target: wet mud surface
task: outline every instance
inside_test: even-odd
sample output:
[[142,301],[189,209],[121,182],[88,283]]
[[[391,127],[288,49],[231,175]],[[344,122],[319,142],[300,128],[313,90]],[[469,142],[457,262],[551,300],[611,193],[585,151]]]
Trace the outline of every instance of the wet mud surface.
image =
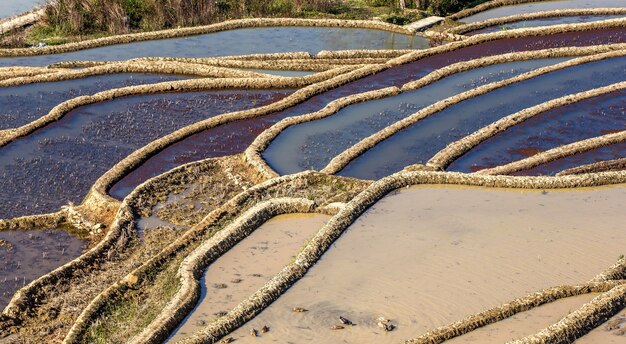
[[542,113],[503,132],[483,142],[451,164],[448,169],[452,171],[471,172],[504,164],[529,157],[540,152],[585,139],[619,131],[626,130],[626,91],[622,90],[583,101]]
[[89,95],[102,91],[115,88],[183,79],[183,77],[145,74],[115,74],[109,75],[97,76],[81,79],[57,82],[38,83],[13,87],[0,87],[0,129],[15,128],[33,121],[45,115],[58,104],[78,96]]
[[382,142],[348,164],[339,174],[364,179],[378,179],[401,170],[406,166],[417,163],[425,163],[440,150],[449,144],[501,118],[521,110],[559,97],[608,85],[621,81],[626,70],[626,56],[571,67],[507,86],[457,104],[422,120]]
[[[309,272],[266,310],[232,334],[237,342],[282,343],[398,343],[427,331],[544,288],[587,281],[614,263],[624,249],[622,223],[626,218],[621,206],[626,196],[624,186],[572,191],[517,191],[460,187],[429,186],[407,189],[393,193],[377,203],[348,228]],[[396,328],[387,333],[376,325],[379,317],[389,318]],[[251,328],[260,329],[264,324],[272,329],[256,339],[248,335]],[[339,315],[357,324],[336,330],[330,328],[340,324]],[[308,309],[303,313],[292,313],[294,306]]]
[[465,35],[472,36],[472,35],[488,33],[514,29],[544,26],[550,26],[562,24],[566,24],[583,23],[597,21],[620,18],[624,17],[624,15],[587,15],[585,16],[577,16],[559,17],[539,19],[531,20],[527,20],[493,26],[478,30],[465,33]]
[[208,158],[236,154],[244,151],[259,133],[284,118],[318,111],[331,101],[349,95],[390,86],[399,86],[423,76],[434,70],[456,62],[465,61],[480,57],[517,51],[536,50],[569,45],[594,45],[602,42],[617,43],[626,40],[626,30],[621,29],[594,31],[494,41],[426,58],[370,76],[323,93],[291,108],[270,115],[220,126],[192,136],[165,149],[120,180],[110,191],[111,196],[122,198],[143,181],[182,164]]
[[55,211],[69,201],[79,203],[97,178],[119,161],[137,149],[158,138],[186,125],[227,112],[255,107],[263,103],[286,95],[288,91],[219,91],[214,92],[176,93],[123,98],[79,108],[70,112],[60,120],[0,149],[0,218],[9,218],[31,214]]
[[321,170],[335,156],[362,139],[383,129],[389,125],[410,115],[433,103],[454,95],[485,84],[509,78],[534,69],[564,61],[566,59],[545,59],[501,64],[476,69],[456,74],[414,91],[408,91],[399,95],[348,106],[330,117],[289,127],[274,140],[262,154],[271,167],[282,175],[294,173],[310,169]]
[[267,28],[238,29],[202,35],[162,40],[156,40],[109,46],[61,54],[41,56],[10,58],[0,58],[0,66],[20,65],[41,66],[63,61],[84,60],[106,61],[111,60],[125,60],[138,57],[207,57],[302,51],[314,53],[324,50],[377,49],[420,49],[429,47],[428,40],[422,37],[411,36],[379,30],[339,28],[303,27],[273,27]]
[[0,309],[4,308],[9,302],[15,291],[32,281],[79,256],[85,248],[87,242],[79,239],[62,230],[50,229],[48,230],[16,231],[0,232]]
[[480,21],[488,19],[502,17],[519,14],[530,13],[553,10],[566,9],[599,8],[613,8],[626,7],[626,0],[566,0],[562,1],[550,1],[522,4],[510,6],[505,6],[478,13],[460,20],[467,23]]
[[168,341],[174,342],[202,328],[219,317],[220,313],[229,311],[246,298],[255,292],[284,267],[299,251],[305,245],[306,241],[317,233],[330,217],[325,215],[313,214],[292,214],[278,216],[265,223],[246,238],[209,266],[201,280],[202,291],[199,303]]

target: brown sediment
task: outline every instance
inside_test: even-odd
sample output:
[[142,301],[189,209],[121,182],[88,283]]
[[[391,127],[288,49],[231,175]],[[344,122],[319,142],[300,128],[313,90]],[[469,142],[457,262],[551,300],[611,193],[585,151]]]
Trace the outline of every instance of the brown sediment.
[[626,142],[626,130],[620,132],[591,138],[579,141],[542,152],[527,158],[496,167],[481,170],[475,173],[487,175],[508,174],[519,171],[530,169],[537,166],[569,156],[581,153],[598,148],[615,144]]
[[626,158],[617,159],[597,162],[564,170],[556,174],[556,176],[560,176],[576,174],[591,173],[622,170],[626,169]]
[[5,57],[30,56],[64,53],[98,47],[142,41],[190,36],[244,28],[301,26],[302,27],[335,27],[350,28],[373,29],[412,35],[412,32],[404,27],[378,21],[356,20],[324,19],[266,18],[244,19],[232,20],[210,25],[157,31],[141,33],[136,33],[112,36],[72,43],[38,48],[0,49],[0,56]]
[[[472,98],[482,95],[499,88],[503,87],[561,69],[586,63],[625,55],[626,51],[617,51],[600,54],[576,58],[550,66],[542,67],[515,77],[481,86],[445,99],[428,106],[417,112],[401,120],[394,123],[382,130],[363,139],[359,142],[336,156],[329,163],[322,171],[324,173],[334,174],[342,170],[348,163],[364,153],[379,143],[387,139],[402,130],[414,124],[427,117],[437,113],[453,105]],[[403,85],[403,89],[411,89],[419,85],[419,83],[412,84]]]
[[[480,129],[471,134],[451,143],[428,161],[426,165],[434,169],[445,169],[455,160],[475,147],[479,144],[496,135],[535,116],[550,110],[571,104],[626,88],[626,82],[621,82],[603,87],[568,95],[542,103],[507,116]],[[536,148],[519,148],[516,153],[529,157],[533,156],[543,151]]]
[[456,34],[463,34],[474,31],[493,26],[528,20],[547,18],[552,18],[572,16],[585,16],[608,15],[617,15],[626,14],[626,8],[591,8],[589,9],[565,9],[539,12],[513,15],[504,17],[494,18],[472,23],[456,26],[446,30],[447,33]]

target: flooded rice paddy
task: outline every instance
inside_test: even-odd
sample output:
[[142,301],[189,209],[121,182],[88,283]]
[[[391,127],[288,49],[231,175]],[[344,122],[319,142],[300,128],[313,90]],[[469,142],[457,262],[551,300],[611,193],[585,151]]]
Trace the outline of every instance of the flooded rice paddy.
[[10,218],[25,215],[55,211],[68,202],[80,203],[95,180],[121,159],[150,142],[179,128],[213,116],[232,111],[256,107],[286,95],[289,91],[216,91],[210,92],[176,93],[129,97],[78,108],[68,113],[61,119],[39,130],[0,149],[0,218]]
[[521,110],[559,97],[608,85],[621,81],[626,70],[626,57],[618,57],[579,65],[556,71],[498,89],[451,106],[418,122],[377,145],[351,162],[341,171],[340,175],[366,179],[378,179],[401,170],[406,166],[417,163],[424,163],[447,145],[501,118]]
[[[504,164],[531,156],[543,151],[574,142],[619,131],[626,130],[626,91],[622,90],[593,98],[570,105],[545,112],[515,126],[483,142],[451,164],[448,170],[463,172],[475,172],[484,168],[488,168]],[[626,150],[622,153],[626,157]]]
[[[624,250],[622,224],[626,218],[621,206],[626,198],[626,188],[622,186],[571,191],[521,191],[459,187],[422,186],[394,192],[373,206],[351,225],[322,258],[307,274],[266,310],[231,335],[239,342],[326,343],[398,343],[427,331],[544,288],[566,284],[577,284],[590,279],[615,262]],[[390,332],[383,331],[376,324],[379,317],[390,319],[397,328]],[[256,338],[249,337],[250,328],[260,329],[265,324],[272,330]],[[335,330],[330,328],[340,324],[338,316],[347,318],[357,325]],[[532,318],[539,323],[519,325],[525,327],[518,334],[532,334],[534,330],[524,326],[548,322],[552,319]],[[560,308],[566,312],[585,301],[580,300]],[[308,312],[292,313],[294,307],[306,308]],[[514,322],[524,320],[521,313]]]
[[506,79],[534,69],[561,62],[567,59],[544,59],[500,64],[475,69],[450,76],[417,90],[405,92],[399,95],[349,106],[326,118],[289,127],[278,136],[263,153],[263,157],[275,171],[282,175],[294,173],[310,169],[321,170],[335,156],[362,139],[383,129],[389,125],[410,115],[433,103],[485,84]]
[[289,214],[275,217],[258,228],[250,235],[209,266],[201,280],[202,293],[197,305],[175,332],[169,341],[174,342],[202,328],[217,318],[222,314],[230,310],[261,287],[295,257],[300,249],[305,245],[308,239],[314,236],[330,217],[317,214]]
[[527,20],[504,24],[492,26],[482,29],[466,33],[464,34],[470,36],[474,35],[522,28],[529,28],[543,26],[550,26],[562,24],[584,23],[605,20],[620,18],[624,18],[624,15],[588,15],[584,16],[572,16],[548,18],[541,19]]
[[557,1],[549,1],[535,2],[517,5],[500,7],[489,10],[461,19],[461,21],[468,23],[482,21],[488,19],[509,16],[519,14],[534,13],[544,11],[567,9],[600,8],[619,8],[626,7],[626,0],[561,0]]
[[19,127],[35,120],[47,114],[52,108],[61,103],[79,96],[88,95],[114,88],[178,80],[182,79],[182,77],[163,75],[139,74],[112,74],[65,81],[55,82],[36,83],[12,87],[0,87],[0,129]]
[[179,38],[138,42],[96,48],[61,54],[28,57],[0,58],[0,66],[21,65],[42,66],[64,61],[96,60],[100,61],[125,60],[140,57],[207,57],[286,52],[302,51],[317,53],[323,50],[378,49],[423,49],[430,45],[425,38],[377,30],[363,29],[308,27],[271,27],[267,28],[241,29],[224,31],[202,35]]
[[544,36],[528,37],[487,42],[482,44],[424,58],[412,63],[396,67],[322,93],[302,103],[280,112],[258,118],[227,124],[198,133],[165,149],[128,174],[111,188],[110,194],[120,200],[138,185],[150,178],[182,164],[209,158],[240,153],[245,150],[258,134],[284,118],[317,111],[333,100],[356,93],[364,92],[390,86],[401,86],[406,83],[424,76],[434,70],[454,63],[487,56],[517,51],[545,49],[570,45],[581,46],[626,42],[626,32],[621,29],[612,29]]

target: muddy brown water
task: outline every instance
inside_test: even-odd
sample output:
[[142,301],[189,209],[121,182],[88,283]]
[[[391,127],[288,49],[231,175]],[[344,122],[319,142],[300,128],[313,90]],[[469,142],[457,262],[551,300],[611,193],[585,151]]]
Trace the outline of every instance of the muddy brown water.
[[472,15],[461,19],[462,22],[467,22],[467,23],[480,21],[488,19],[502,17],[519,14],[531,13],[554,10],[565,9],[601,8],[617,8],[626,7],[626,0],[562,0],[560,1],[545,1],[499,7]]
[[622,29],[593,30],[593,31],[492,41],[451,52],[429,57],[370,76],[323,93],[293,107],[270,115],[248,120],[231,123],[207,130],[187,138],[166,148],[132,171],[112,187],[110,194],[119,199],[123,198],[139,184],[174,167],[190,162],[210,158],[240,153],[245,150],[258,134],[283,118],[305,114],[319,110],[331,101],[349,95],[390,86],[399,86],[423,76],[434,70],[456,62],[464,61],[480,57],[517,51],[545,49],[552,47],[593,45],[624,42],[626,38],[626,30]]
[[80,255],[88,243],[73,236],[62,230],[50,229],[48,230],[13,231],[0,231],[0,309],[4,308],[9,302],[15,291],[39,277],[72,260]]
[[314,214],[290,214],[275,217],[258,228],[254,232],[223,255],[215,262],[209,266],[201,280],[202,290],[200,301],[193,311],[187,317],[168,341],[174,342],[202,328],[218,317],[216,313],[229,311],[242,301],[261,287],[295,257],[300,249],[305,245],[306,241],[317,233],[330,217],[326,215]]
[[450,165],[448,169],[453,171],[474,172],[479,170],[504,164],[531,156],[543,151],[588,138],[604,135],[609,132],[626,130],[626,91],[622,90],[595,97],[566,106],[557,108],[540,114],[482,142]]
[[[438,152],[452,142],[456,141],[493,122],[523,109],[566,95],[588,90],[622,81],[626,71],[626,56],[593,62],[554,71],[534,78],[509,85],[453,105],[414,124],[383,141],[349,163],[339,174],[364,179],[378,179],[401,170],[406,166],[417,163],[425,163]],[[626,123],[622,119],[616,123],[602,122],[612,128],[623,126]],[[618,108],[618,112],[613,118],[623,117]],[[565,133],[563,139],[568,140],[569,135]],[[485,142],[485,148],[490,146]]]
[[572,312],[578,309],[598,295],[593,293],[580,296],[570,297],[555,301],[512,316],[499,322],[480,328],[469,333],[452,339],[444,343],[448,344],[475,343],[489,343],[498,344],[505,343],[531,335],[557,322],[562,318]]
[[[374,205],[352,224],[307,274],[268,308],[233,334],[239,342],[316,343],[397,343],[479,312],[541,289],[559,285],[584,283],[616,262],[624,250],[623,224],[626,218],[622,205],[626,199],[626,184],[607,188],[586,188],[570,191],[526,191],[467,187],[421,186],[394,192]],[[386,333],[378,328],[376,319],[381,316],[391,319],[398,329]],[[329,329],[339,323],[339,315],[348,318],[358,325],[341,330]],[[272,331],[255,339],[248,335],[249,328],[259,328],[267,324]],[[303,313],[292,313],[292,307],[302,307],[310,311]]]
[[99,177],[120,160],[137,149],[158,138],[186,125],[227,112],[251,108],[287,95],[290,91],[229,90],[225,91],[162,94],[122,98],[78,108],[68,113],[61,119],[25,137],[0,148],[0,218],[9,218],[31,214],[55,211],[69,201],[79,203],[95,181]]
[[0,87],[0,129],[15,128],[33,121],[47,114],[52,108],[65,101],[80,96],[93,94],[102,91],[115,88],[177,80],[185,78],[176,76],[145,74],[114,74],[110,75],[95,76],[82,79],[54,82],[37,83],[13,87]]

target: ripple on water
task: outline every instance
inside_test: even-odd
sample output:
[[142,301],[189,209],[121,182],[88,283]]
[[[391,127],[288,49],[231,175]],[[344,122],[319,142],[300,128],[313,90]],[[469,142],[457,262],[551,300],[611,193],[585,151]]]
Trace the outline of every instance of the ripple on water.
[[[429,187],[412,188],[391,194],[368,210],[338,239],[324,256],[307,274],[266,310],[232,334],[239,342],[250,342],[248,328],[259,328],[266,324],[273,330],[259,338],[260,342],[377,343],[397,343],[443,325],[547,287],[585,282],[614,263],[624,251],[623,223],[626,217],[621,206],[626,198],[626,190],[623,186],[572,191],[516,191],[461,187]],[[376,326],[375,319],[381,316],[391,319],[398,326],[396,330],[385,333]],[[337,324],[340,314],[358,324],[343,330],[331,330],[328,326]],[[291,313],[293,306],[307,308],[309,312]]]
[[267,222],[209,266],[202,278],[202,291],[199,303],[183,322],[169,340],[173,342],[200,329],[218,317],[218,312],[226,312],[230,310],[261,287],[284,267],[298,252],[300,248],[304,246],[307,240],[317,233],[329,218],[329,216],[317,214],[291,214],[278,216]]

